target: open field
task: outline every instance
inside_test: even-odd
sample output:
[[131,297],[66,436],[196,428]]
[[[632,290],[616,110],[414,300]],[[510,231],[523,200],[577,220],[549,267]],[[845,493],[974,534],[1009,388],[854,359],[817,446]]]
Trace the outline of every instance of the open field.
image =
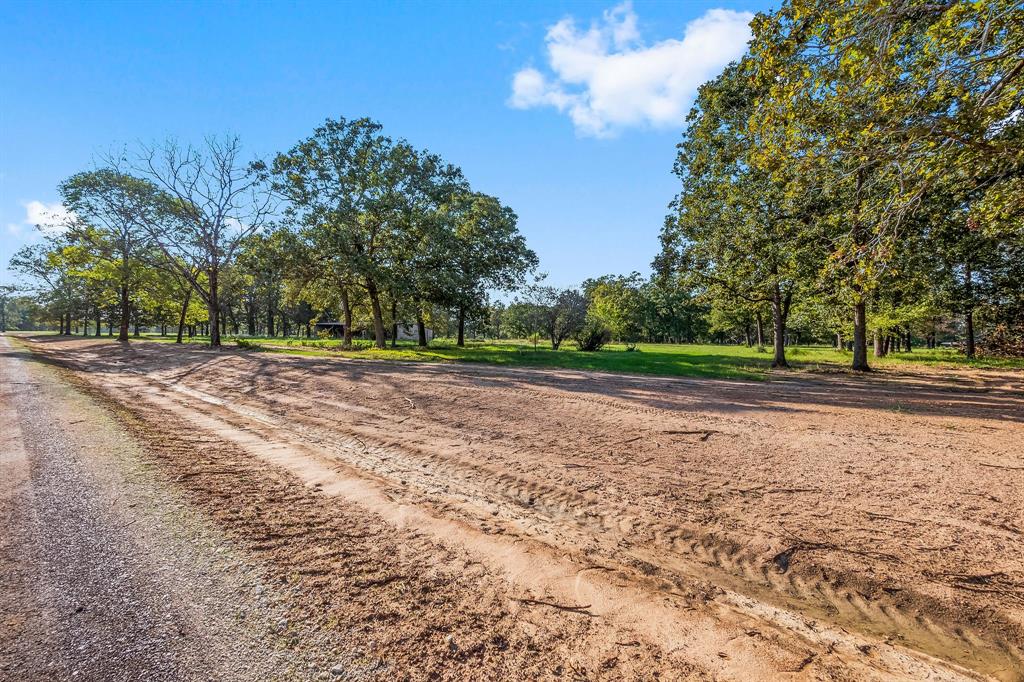
[[[260,571],[288,620],[271,645],[301,659],[312,640],[353,678],[423,678],[900,679],[1024,679],[1024,396],[1021,373],[1007,370],[893,371],[869,377],[804,374],[760,382],[641,377],[568,370],[377,362],[138,343],[125,346],[103,341],[52,337],[18,340],[33,351],[17,359],[48,381],[68,381],[113,412],[165,488],[211,525],[244,564]],[[324,661],[313,661],[308,675],[327,674]]]
[[[512,366],[562,368],[673,376],[758,379],[765,378],[770,372],[771,355],[746,346],[701,344],[636,344],[637,352],[627,352],[624,345],[610,344],[598,352],[579,352],[567,341],[559,351],[552,351],[544,341],[536,346],[525,340],[489,341],[468,341],[465,347],[459,348],[453,339],[435,339],[427,349],[420,348],[411,342],[400,342],[396,349],[379,350],[369,347],[369,342],[361,342],[365,347],[345,350],[340,340],[328,340],[267,337],[244,337],[239,340],[264,351],[314,356],[440,362],[476,362]],[[872,358],[872,364],[879,368],[926,367],[941,369],[971,368],[988,369],[1024,369],[1024,359],[984,358],[967,359],[959,351],[949,348],[921,349],[910,352],[892,353],[883,358]],[[821,346],[797,346],[788,348],[787,357],[794,369],[816,372],[846,371],[850,363],[850,354]],[[172,337],[147,336],[148,341],[174,342]],[[191,342],[200,344],[208,341],[203,337],[195,337]]]

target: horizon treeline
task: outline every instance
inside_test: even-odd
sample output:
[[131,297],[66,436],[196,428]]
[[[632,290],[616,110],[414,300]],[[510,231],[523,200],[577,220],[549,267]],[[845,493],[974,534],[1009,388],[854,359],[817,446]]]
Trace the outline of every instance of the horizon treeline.
[[[216,347],[224,335],[313,335],[318,320],[342,321],[346,346],[361,329],[382,349],[406,327],[426,346],[428,327],[452,336],[545,338],[555,350],[568,340],[593,351],[612,339],[628,343],[717,341],[773,346],[773,365],[785,368],[787,344],[823,341],[850,352],[853,369],[867,370],[869,342],[875,355],[956,340],[969,358],[978,351],[1024,355],[1024,9],[1017,1],[837,3],[822,0],[789,0],[776,12],[755,17],[749,53],[701,88],[685,125],[674,169],[681,190],[669,208],[650,276],[610,274],[567,290],[545,285],[510,206],[474,190],[457,165],[388,135],[370,118],[329,120],[291,148],[267,160],[244,160],[238,138],[211,138],[196,147],[170,142],[123,151],[62,182],[58,191],[69,218],[40,243],[24,247],[10,263],[36,286],[34,298],[7,296],[8,319],[16,311],[22,324],[51,324],[66,333],[89,327],[125,340],[143,328],[207,335]],[[496,292],[516,293],[509,304],[491,299]]]

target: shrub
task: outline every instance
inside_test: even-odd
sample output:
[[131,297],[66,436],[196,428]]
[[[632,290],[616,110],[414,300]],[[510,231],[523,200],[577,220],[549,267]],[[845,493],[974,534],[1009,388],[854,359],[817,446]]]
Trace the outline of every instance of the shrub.
[[607,326],[598,320],[591,318],[586,321],[581,329],[575,334],[574,339],[580,351],[585,351],[590,352],[599,350],[611,339],[611,333]]
[[1024,326],[1013,329],[1003,323],[996,326],[986,338],[978,343],[979,355],[997,357],[1024,357]]

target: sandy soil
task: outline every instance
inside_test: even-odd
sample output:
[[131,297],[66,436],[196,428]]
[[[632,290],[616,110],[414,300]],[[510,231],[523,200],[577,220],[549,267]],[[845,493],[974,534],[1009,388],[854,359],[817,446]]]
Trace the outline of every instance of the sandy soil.
[[313,631],[334,633],[353,653],[336,672],[377,678],[534,678],[895,679],[1024,678],[1024,390],[1020,373],[887,373],[867,378],[833,375],[755,383],[617,376],[582,372],[351,361],[41,337],[31,343],[36,358],[71,368],[146,443],[170,483],[289,591],[291,609]]

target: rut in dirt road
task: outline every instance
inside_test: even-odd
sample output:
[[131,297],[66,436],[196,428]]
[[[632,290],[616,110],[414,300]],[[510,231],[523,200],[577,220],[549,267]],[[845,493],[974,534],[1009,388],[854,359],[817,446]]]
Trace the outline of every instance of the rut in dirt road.
[[[330,362],[134,348],[128,356],[98,346],[55,351],[53,356],[98,376],[124,400],[129,396],[189,421],[313,482],[388,516],[401,509],[412,526],[459,522],[475,533],[554,548],[652,594],[679,600],[675,610],[698,608],[723,632],[758,622],[781,638],[719,670],[738,675],[742,665],[771,674],[794,665],[829,676],[842,668],[913,677],[932,663],[905,655],[915,649],[1005,680],[1020,676],[1019,623],[1012,622],[1018,556],[993,556],[1009,583],[985,599],[998,608],[947,599],[956,582],[922,581],[898,532],[883,527],[874,548],[855,537],[830,539],[812,514],[792,518],[772,499],[790,490],[812,499],[826,491],[801,468],[806,455],[796,449],[793,470],[749,466],[708,484],[716,465],[706,457],[768,457],[756,438],[777,407],[793,400],[790,386],[773,389],[778,395],[741,415],[692,408],[692,398],[659,388],[657,408],[638,408],[648,393],[644,382],[613,378],[593,379],[609,391],[584,400],[526,372],[473,369],[455,371]],[[809,450],[825,439],[840,443],[830,456],[849,452],[847,468],[864,467],[855,455],[856,440],[832,416],[836,408],[827,408],[795,442]],[[987,459],[1010,456],[1016,425],[993,422],[982,405],[973,420],[989,427]],[[931,442],[959,447],[931,423],[950,418],[937,402],[907,421]],[[919,544],[973,532],[975,528],[948,512],[924,530]],[[1014,533],[993,524],[970,548],[982,563],[988,546],[998,551]],[[616,460],[633,448],[608,448],[608,444],[656,441],[640,470],[630,454],[622,467]],[[707,668],[723,658],[696,639],[690,639],[686,653]],[[847,504],[849,516],[877,507],[877,501],[855,498]],[[570,451],[560,444],[563,434],[546,426],[558,422],[579,447]],[[374,400],[384,386],[399,388],[403,399]],[[769,532],[774,513],[790,530],[780,535]],[[996,491],[1018,511],[1011,487],[997,486]],[[910,470],[914,461],[894,456],[887,466]],[[384,497],[371,500],[360,481],[371,481]],[[612,605],[607,616],[623,618],[621,605]],[[862,634],[847,637],[829,622]],[[717,390],[738,394],[743,388],[728,385]],[[664,494],[663,485],[675,475],[679,480]],[[841,514],[833,501],[817,503]],[[738,487],[747,493],[715,496]],[[529,422],[535,430],[514,431]],[[916,477],[931,476],[927,465]],[[993,409],[1007,409],[1008,397]],[[686,460],[686,471],[671,461]]]

